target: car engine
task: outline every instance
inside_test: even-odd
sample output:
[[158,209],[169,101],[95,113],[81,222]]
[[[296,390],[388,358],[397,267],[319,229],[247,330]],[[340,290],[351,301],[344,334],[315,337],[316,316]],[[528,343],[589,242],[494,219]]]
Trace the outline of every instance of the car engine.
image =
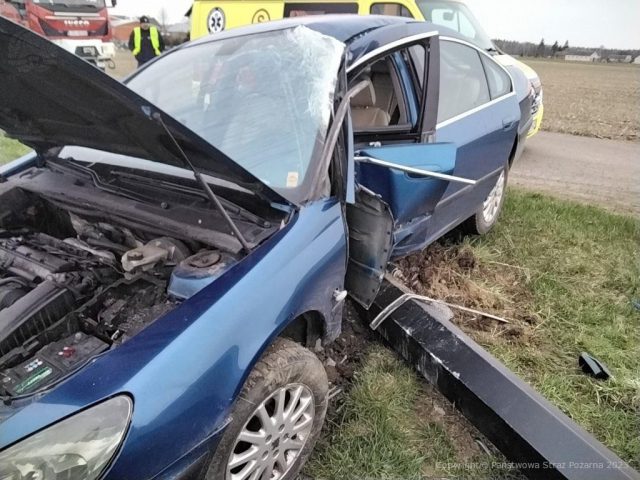
[[20,211],[0,209],[0,397],[11,398],[32,394],[57,382],[85,365],[93,358],[127,341],[175,307],[192,292],[182,295],[178,287],[170,294],[171,281],[178,282],[181,272],[190,278],[213,279],[234,262],[231,256],[168,237],[150,238],[148,234],[136,233],[124,227],[85,219],[39,200],[30,205],[25,204],[26,197],[21,194],[17,199],[0,195],[0,205],[10,203],[24,207]]

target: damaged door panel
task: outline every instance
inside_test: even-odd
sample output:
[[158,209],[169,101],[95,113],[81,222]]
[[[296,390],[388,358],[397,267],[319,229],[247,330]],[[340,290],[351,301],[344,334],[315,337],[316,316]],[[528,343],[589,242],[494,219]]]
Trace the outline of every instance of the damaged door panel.
[[356,191],[356,203],[347,205],[346,211],[349,234],[349,258],[345,284],[348,291],[353,298],[365,308],[369,308],[378,293],[386,267],[391,255],[393,243],[393,217],[389,206],[377,195],[362,187]]
[[[391,168],[383,163],[357,161],[357,177],[360,184],[379,194],[390,207],[397,227],[432,212],[448,186],[447,179],[427,178],[416,173],[408,173],[398,168]],[[384,161],[402,167],[408,167],[436,173],[451,174],[455,168],[456,158],[456,149],[454,144],[416,144],[389,146],[360,150],[360,156]]]
[[362,151],[356,158],[356,170],[360,185],[355,204],[347,206],[347,223],[349,228],[350,246],[349,263],[346,283],[351,295],[364,306],[368,307],[376,296],[388,261],[394,255],[396,244],[402,240],[404,248],[408,244],[415,250],[421,249],[427,233],[413,225],[425,225],[424,219],[428,219],[450,182],[475,183],[469,180],[448,175],[455,167],[455,147],[450,144],[427,144],[423,145],[394,146]]

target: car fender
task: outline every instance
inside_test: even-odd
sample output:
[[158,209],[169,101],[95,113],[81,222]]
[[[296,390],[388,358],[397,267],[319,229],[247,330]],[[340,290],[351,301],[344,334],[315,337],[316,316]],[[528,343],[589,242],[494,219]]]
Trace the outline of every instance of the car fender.
[[327,321],[326,331],[333,337],[340,329],[341,309],[335,308],[334,291],[343,288],[347,249],[342,207],[336,199],[325,199],[302,207],[288,225],[217,280],[127,342],[95,359],[92,363],[45,395],[21,409],[15,405],[14,411],[0,410],[0,419],[9,416],[0,426],[0,449],[101,399],[124,392],[134,397],[134,412],[130,428],[117,464],[106,478],[139,479],[153,478],[165,468],[186,455],[225,425],[234,402],[254,364],[287,324],[305,312],[317,310]]

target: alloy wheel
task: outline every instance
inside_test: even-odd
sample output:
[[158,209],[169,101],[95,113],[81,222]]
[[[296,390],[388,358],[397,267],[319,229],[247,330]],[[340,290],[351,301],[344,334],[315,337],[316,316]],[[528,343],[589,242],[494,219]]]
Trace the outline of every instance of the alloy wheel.
[[484,202],[483,203],[483,208],[482,212],[484,221],[490,225],[495,221],[500,209],[504,193],[506,176],[504,170],[500,176],[495,185]]
[[315,404],[313,394],[309,388],[300,384],[290,384],[275,391],[257,407],[238,435],[227,463],[226,480],[277,480],[284,477],[299,457],[312,432],[315,412]]

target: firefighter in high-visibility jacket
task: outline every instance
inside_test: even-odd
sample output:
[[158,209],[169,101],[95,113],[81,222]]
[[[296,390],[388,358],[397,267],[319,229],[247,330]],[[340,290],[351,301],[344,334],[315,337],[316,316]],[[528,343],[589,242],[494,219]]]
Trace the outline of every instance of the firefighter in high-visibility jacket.
[[161,55],[165,48],[163,39],[157,27],[151,24],[147,16],[140,17],[140,25],[133,30],[129,39],[129,48],[138,62],[138,67]]

